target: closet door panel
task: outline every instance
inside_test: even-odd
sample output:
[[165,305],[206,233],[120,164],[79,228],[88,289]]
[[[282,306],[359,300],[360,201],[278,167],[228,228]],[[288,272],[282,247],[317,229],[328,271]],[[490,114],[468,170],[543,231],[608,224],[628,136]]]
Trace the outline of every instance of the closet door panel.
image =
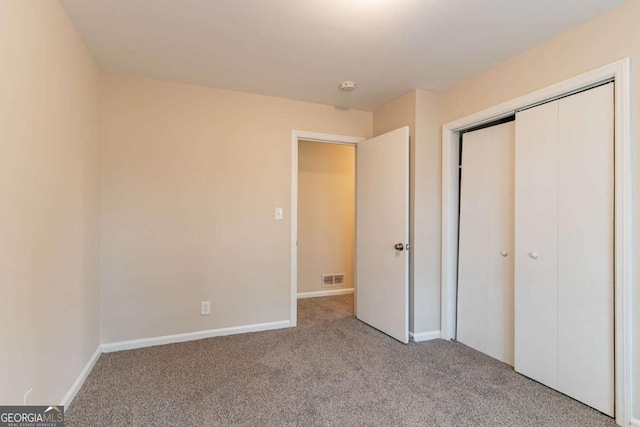
[[488,284],[487,289],[486,354],[513,366],[514,338],[514,264],[513,260],[514,242],[514,212],[515,122],[510,122],[490,128],[492,132],[490,175],[489,238],[488,255],[489,259]]
[[558,390],[612,416],[614,412],[614,357],[613,232],[614,217],[613,204],[614,175],[613,128],[613,85],[609,84],[559,100],[559,181],[558,304]]
[[458,297],[458,323],[457,340],[513,366],[513,223],[514,159],[515,127],[511,122],[464,134],[462,168]]
[[558,202],[558,155],[557,151],[558,137],[558,101],[519,112],[516,117],[515,206],[515,341],[514,367],[516,371],[553,388],[557,388],[557,334],[558,330],[557,313],[557,277],[558,267],[557,258]]
[[487,309],[486,302],[488,274],[488,258],[489,232],[488,234],[490,207],[489,193],[491,174],[488,165],[491,159],[491,128],[468,133],[463,136],[463,149],[461,187],[459,254],[457,328],[457,340],[482,352],[486,352],[486,323]]

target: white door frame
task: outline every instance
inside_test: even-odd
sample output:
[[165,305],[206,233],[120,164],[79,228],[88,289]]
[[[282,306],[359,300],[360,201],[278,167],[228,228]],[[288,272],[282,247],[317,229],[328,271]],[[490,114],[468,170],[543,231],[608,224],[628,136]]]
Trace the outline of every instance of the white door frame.
[[633,248],[632,217],[632,136],[630,59],[626,58],[556,84],[443,125],[442,142],[442,252],[441,279],[441,323],[442,339],[454,339],[456,324],[456,305],[458,238],[458,208],[459,182],[458,171],[459,149],[459,131],[513,114],[517,110],[612,79],[615,83],[614,153],[615,163],[614,204],[615,208],[614,243],[615,258],[614,263],[615,278],[614,282],[615,302],[615,406],[616,422],[622,426],[628,426],[631,419],[632,405],[632,340],[631,336],[632,320],[632,252]]
[[290,305],[290,326],[294,327],[297,326],[297,247],[298,225],[298,144],[300,140],[323,143],[354,146],[358,143],[365,140],[367,138],[319,133],[294,130],[292,132],[292,179],[291,186],[292,190],[291,197],[291,273],[290,280],[291,284]]

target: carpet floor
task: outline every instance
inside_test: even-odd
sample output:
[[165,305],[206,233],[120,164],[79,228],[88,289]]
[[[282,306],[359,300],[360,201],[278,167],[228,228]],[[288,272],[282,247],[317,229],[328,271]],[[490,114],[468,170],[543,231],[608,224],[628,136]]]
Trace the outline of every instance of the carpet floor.
[[441,340],[404,345],[353,318],[353,295],[299,300],[298,328],[213,338],[101,355],[95,367],[66,413],[67,426],[472,426],[615,426],[612,419],[572,399],[514,372],[512,368],[462,344]]

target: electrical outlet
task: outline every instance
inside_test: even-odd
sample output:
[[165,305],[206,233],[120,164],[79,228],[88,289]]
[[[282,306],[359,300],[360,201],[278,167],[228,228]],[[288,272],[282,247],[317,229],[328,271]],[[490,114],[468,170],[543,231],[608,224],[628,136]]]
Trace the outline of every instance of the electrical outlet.
[[210,315],[210,301],[201,301],[201,315]]

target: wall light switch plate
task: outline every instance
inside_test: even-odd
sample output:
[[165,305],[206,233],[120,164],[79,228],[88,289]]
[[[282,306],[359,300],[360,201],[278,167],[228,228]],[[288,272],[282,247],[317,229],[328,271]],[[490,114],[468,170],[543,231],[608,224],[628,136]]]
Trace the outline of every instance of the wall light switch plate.
[[276,207],[275,210],[275,219],[278,220],[283,220],[283,208],[281,207]]
[[202,301],[201,304],[201,315],[210,315],[210,301]]

